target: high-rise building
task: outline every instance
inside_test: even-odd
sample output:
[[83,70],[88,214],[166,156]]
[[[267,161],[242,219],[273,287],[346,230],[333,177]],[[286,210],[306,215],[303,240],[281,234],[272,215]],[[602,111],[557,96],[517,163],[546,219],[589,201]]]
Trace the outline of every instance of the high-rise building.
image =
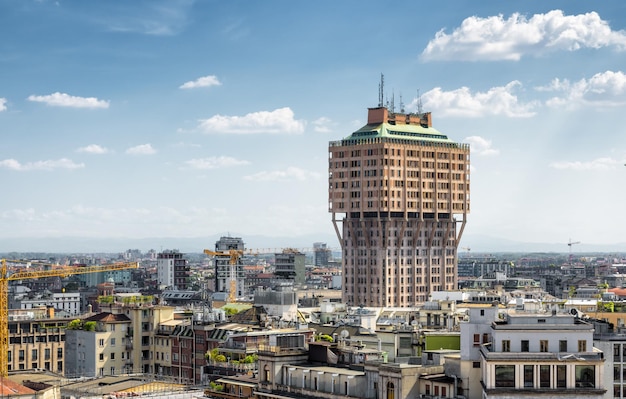
[[328,262],[332,259],[331,253],[331,249],[327,248],[327,244],[323,242],[313,242],[314,258],[314,266],[328,266]]
[[176,250],[165,250],[157,255],[157,265],[158,283],[160,287],[168,288],[178,290],[186,290],[188,286],[188,282],[190,271],[190,267],[187,261],[183,256],[183,254]]
[[[245,274],[241,260],[241,256],[237,259],[237,264],[232,267],[230,255],[220,255],[215,257],[215,292],[230,292],[230,284],[232,279],[235,279],[236,292],[234,297],[240,297],[244,295],[245,289]],[[244,243],[242,238],[238,237],[222,236],[215,244],[215,251],[226,253],[231,250],[244,251],[245,249]],[[233,276],[233,271],[236,275]]]
[[455,142],[432,127],[431,113],[410,114],[396,113],[381,105],[368,111],[367,124],[344,139],[329,143],[329,210],[343,253],[343,273],[342,296],[344,301],[353,306],[410,306],[427,301],[430,292],[457,289],[457,249],[470,208],[470,152],[469,145]]

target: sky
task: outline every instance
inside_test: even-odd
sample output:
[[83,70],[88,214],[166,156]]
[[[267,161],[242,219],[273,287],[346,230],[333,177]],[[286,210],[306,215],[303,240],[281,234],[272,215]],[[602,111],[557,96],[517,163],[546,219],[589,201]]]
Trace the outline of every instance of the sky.
[[522,242],[562,243],[599,244],[626,244],[626,4],[623,0],[593,1],[442,1],[438,2],[345,0],[340,2],[143,0],[129,1],[0,0],[0,239],[200,237],[222,236],[317,237],[338,248],[328,208],[328,142],[346,137],[366,123],[367,108],[377,106],[382,73],[386,100],[415,112],[419,95],[424,111],[432,112],[433,126],[453,140],[471,144],[471,210],[460,247],[469,248],[484,237]]

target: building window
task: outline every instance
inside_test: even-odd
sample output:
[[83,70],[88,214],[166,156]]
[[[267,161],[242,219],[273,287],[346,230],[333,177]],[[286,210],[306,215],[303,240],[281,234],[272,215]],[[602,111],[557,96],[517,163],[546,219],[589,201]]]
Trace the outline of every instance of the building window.
[[567,371],[567,366],[565,365],[557,365],[557,388],[566,388],[567,382],[567,374],[566,369]]
[[495,365],[495,387],[515,387],[515,365]]
[[104,354],[102,353],[99,354],[99,359],[100,361],[104,361]]
[[480,344],[480,334],[474,334],[473,337],[473,346],[479,346]]
[[587,350],[587,344],[586,340],[579,340],[578,343],[578,352],[586,352]]
[[620,357],[620,345],[618,344],[614,344],[613,347],[613,351],[614,361],[619,361]]
[[540,368],[540,387],[543,388],[549,388],[550,386],[550,365],[541,365]]
[[568,348],[567,347],[567,340],[560,340],[559,343],[559,352],[567,352]]
[[110,340],[110,344],[111,346],[115,346],[116,344],[116,340],[115,338],[111,338]]
[[473,361],[473,368],[480,368],[481,366],[480,362],[479,361],[475,361],[474,363]]
[[503,340],[501,344],[501,352],[510,352],[510,340]]
[[524,365],[524,387],[529,388],[535,387],[534,386],[534,366],[532,365]]
[[578,366],[578,364],[575,368],[575,379],[576,387],[589,388],[595,388],[595,366],[588,365],[584,365]]
[[521,352],[529,352],[529,341],[527,340],[522,340],[521,343]]
[[100,347],[104,347],[104,344],[105,340],[103,339],[99,339],[99,345]]
[[393,383],[392,382],[388,382],[387,385],[387,391],[386,398],[389,399],[395,399],[395,388]]
[[548,352],[549,347],[548,344],[548,340],[540,340],[540,352]]

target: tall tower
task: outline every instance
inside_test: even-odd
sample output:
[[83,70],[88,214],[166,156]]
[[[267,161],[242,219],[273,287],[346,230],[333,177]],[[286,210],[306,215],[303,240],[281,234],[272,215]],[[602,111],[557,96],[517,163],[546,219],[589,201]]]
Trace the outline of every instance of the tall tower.
[[458,244],[463,232],[470,207],[469,177],[470,153],[469,145],[455,142],[432,127],[431,113],[410,114],[396,113],[381,104],[377,108],[369,108],[367,124],[344,139],[329,143],[329,212],[342,249],[343,274],[342,295],[344,302],[354,306],[412,306],[427,301],[430,292],[457,288],[456,264]]

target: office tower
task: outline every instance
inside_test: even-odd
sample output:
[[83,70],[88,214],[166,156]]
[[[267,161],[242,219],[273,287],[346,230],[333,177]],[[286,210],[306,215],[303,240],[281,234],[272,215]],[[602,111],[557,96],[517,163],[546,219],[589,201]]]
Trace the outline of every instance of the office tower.
[[427,301],[430,292],[457,289],[456,265],[458,244],[465,226],[470,204],[469,173],[470,145],[455,142],[432,127],[431,113],[407,114],[394,112],[381,105],[368,110],[367,124],[344,139],[329,143],[329,212],[342,249],[343,278],[342,295],[344,302],[354,306],[412,306]]

